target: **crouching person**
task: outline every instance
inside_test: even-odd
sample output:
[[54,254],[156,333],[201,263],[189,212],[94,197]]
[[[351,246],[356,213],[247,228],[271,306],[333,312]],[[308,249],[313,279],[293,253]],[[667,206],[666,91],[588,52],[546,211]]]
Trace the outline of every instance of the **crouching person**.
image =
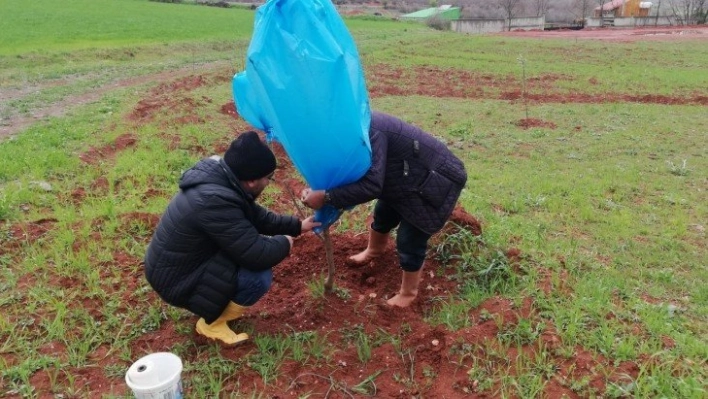
[[320,224],[309,218],[303,220],[290,216],[276,214],[257,204],[256,200],[272,179],[276,166],[276,157],[255,131],[242,134],[231,143],[223,158],[215,156],[200,161],[182,175],[179,184],[180,191],[172,198],[156,229],[145,255],[145,271],[147,280],[164,301],[172,305],[186,309],[200,316],[195,328],[198,334],[231,345],[248,339],[248,334],[233,332],[227,323],[240,317],[270,289],[272,278],[272,269],[288,256],[293,244],[293,237],[309,231]]

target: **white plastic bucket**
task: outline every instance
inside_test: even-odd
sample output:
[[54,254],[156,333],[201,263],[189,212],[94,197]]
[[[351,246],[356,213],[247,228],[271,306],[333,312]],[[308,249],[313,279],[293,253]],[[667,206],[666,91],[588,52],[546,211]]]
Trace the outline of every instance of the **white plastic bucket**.
[[158,352],[143,357],[131,365],[126,374],[125,379],[127,384],[131,389],[136,399],[183,399],[181,382],[182,360],[177,356],[168,352]]

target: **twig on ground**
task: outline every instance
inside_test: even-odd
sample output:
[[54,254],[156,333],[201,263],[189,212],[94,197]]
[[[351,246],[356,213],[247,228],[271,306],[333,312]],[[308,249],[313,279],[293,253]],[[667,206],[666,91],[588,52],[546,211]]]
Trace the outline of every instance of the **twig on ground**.
[[329,388],[323,397],[328,398],[330,393],[333,389],[337,389],[351,398],[354,399],[353,394],[347,389],[346,385],[338,382],[333,378],[331,374],[328,376],[312,373],[304,373],[295,377],[287,389],[288,391],[293,388],[299,378],[306,376],[311,376],[327,380],[330,384]]
[[325,228],[322,234],[325,248],[326,255],[326,259],[328,266],[328,275],[326,281],[325,279],[324,288],[326,292],[331,292],[333,288],[335,269],[333,255],[333,250],[331,241],[329,233],[329,228]]

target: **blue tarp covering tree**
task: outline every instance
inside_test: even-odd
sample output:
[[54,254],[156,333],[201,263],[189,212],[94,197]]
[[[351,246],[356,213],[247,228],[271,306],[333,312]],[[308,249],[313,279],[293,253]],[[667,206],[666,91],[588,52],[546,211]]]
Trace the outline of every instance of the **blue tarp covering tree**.
[[[332,3],[328,0],[270,0],[257,9],[252,39],[248,48],[245,71],[235,74],[233,81],[234,98],[239,114],[254,127],[265,132],[268,140],[280,142],[296,168],[314,190],[325,190],[356,181],[366,173],[371,163],[371,151],[368,133],[370,118],[369,100],[359,56],[353,39]],[[328,205],[315,212],[315,218],[324,224],[318,231],[327,234],[329,226],[339,217],[341,211]],[[326,240],[329,260],[332,245]],[[329,289],[331,285],[332,263],[330,265]]]

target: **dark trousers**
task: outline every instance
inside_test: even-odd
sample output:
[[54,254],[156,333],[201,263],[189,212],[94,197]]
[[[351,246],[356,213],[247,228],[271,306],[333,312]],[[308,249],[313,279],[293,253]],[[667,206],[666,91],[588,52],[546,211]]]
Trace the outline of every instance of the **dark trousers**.
[[241,306],[250,306],[254,304],[268,292],[272,283],[272,270],[270,269],[263,271],[257,272],[242,268],[240,268],[238,274],[238,289],[232,301]]
[[382,200],[378,199],[376,203],[373,216],[374,220],[370,228],[380,233],[386,234],[398,226],[396,244],[401,269],[408,272],[414,272],[420,270],[423,265],[425,259],[428,241],[431,235],[420,230],[401,217],[400,214]]

